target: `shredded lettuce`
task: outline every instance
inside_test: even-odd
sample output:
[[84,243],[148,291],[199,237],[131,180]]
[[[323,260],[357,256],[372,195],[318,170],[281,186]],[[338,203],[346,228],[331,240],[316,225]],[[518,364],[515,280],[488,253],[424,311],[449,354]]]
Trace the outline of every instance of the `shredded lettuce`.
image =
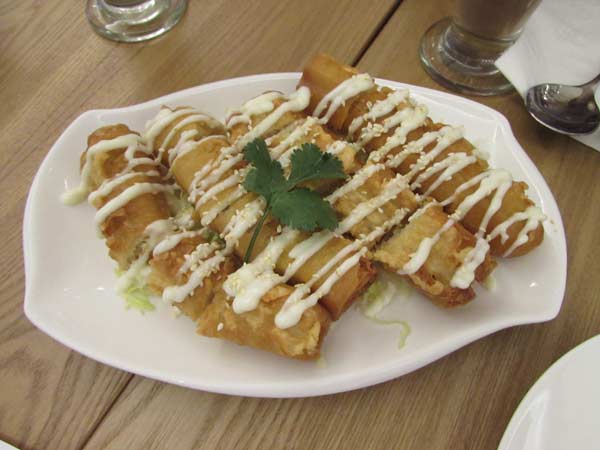
[[[389,290],[393,289],[393,286],[389,287],[386,283],[379,279],[371,285],[363,295],[359,307],[364,315],[370,318],[375,316],[391,302],[391,295],[387,295]],[[393,295],[393,292],[389,293]]]
[[380,319],[376,317],[367,317],[372,321],[377,324],[382,325],[397,325],[401,327],[398,344],[398,348],[401,349],[405,346],[407,339],[411,333],[411,328],[407,321],[399,320],[388,320]]
[[407,339],[411,332],[411,327],[406,321],[400,320],[392,320],[382,319],[378,317],[379,313],[390,304],[393,298],[406,297],[410,292],[408,286],[396,279],[392,280],[385,276],[380,276],[367,290],[363,295],[361,300],[358,305],[363,315],[371,321],[379,325],[397,325],[401,327],[398,345],[399,349],[403,348]]
[[[123,288],[118,290],[120,295],[124,298],[126,309],[134,309],[143,314],[147,312],[155,310],[155,306],[150,299],[151,294],[142,277],[131,277]],[[116,277],[122,277],[128,273],[117,268],[115,271]]]
[[122,294],[125,300],[127,309],[132,308],[137,310],[143,314],[146,312],[155,310],[155,306],[150,300],[150,294],[146,287],[131,286],[127,291]]

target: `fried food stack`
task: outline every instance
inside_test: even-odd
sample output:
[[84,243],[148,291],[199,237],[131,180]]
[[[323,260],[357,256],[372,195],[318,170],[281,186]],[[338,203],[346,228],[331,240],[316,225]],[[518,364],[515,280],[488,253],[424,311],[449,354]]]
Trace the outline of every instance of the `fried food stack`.
[[[200,335],[224,339],[298,359],[316,359],[332,320],[337,320],[375,279],[378,265],[403,277],[440,307],[463,305],[475,298],[474,283],[485,281],[496,265],[493,255],[514,256],[525,254],[539,244],[543,238],[542,215],[525,194],[526,184],[513,181],[508,172],[491,169],[458,129],[431,121],[424,106],[416,104],[407,93],[377,86],[372,78],[321,54],[306,66],[298,90],[288,95],[271,91],[249,100],[227,116],[225,124],[191,107],[163,107],[147,125],[142,137],[122,125],[107,126],[92,133],[82,157],[82,184],[72,198],[90,196],[90,203],[98,209],[96,220],[112,256],[124,273],[121,286],[142,282],[197,323]],[[294,148],[310,143],[340,160],[347,179],[312,180],[305,184],[330,202],[339,220],[335,230],[319,230],[313,233],[291,229],[267,214],[247,263],[241,264],[265,207],[265,200],[241,186],[249,169],[242,150],[258,137],[265,140],[270,155],[289,173]],[[186,199],[193,212],[187,217],[176,210],[174,198],[178,194]]]

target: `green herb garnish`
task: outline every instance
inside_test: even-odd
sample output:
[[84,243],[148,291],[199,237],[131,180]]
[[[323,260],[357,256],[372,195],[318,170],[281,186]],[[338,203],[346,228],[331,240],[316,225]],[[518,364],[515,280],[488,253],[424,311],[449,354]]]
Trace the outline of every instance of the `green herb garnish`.
[[335,212],[329,203],[320,197],[318,193],[308,188],[298,186],[309,181],[325,179],[346,179],[341,161],[331,154],[321,151],[318,146],[308,143],[294,150],[291,157],[291,172],[286,180],[282,166],[278,161],[272,160],[264,140],[257,139],[244,146],[244,158],[254,166],[248,173],[242,185],[248,191],[261,195],[266,200],[266,207],[256,226],[244,258],[244,262],[248,261],[257,237],[269,213],[283,224],[302,231],[313,231],[318,228],[334,230],[338,223]]

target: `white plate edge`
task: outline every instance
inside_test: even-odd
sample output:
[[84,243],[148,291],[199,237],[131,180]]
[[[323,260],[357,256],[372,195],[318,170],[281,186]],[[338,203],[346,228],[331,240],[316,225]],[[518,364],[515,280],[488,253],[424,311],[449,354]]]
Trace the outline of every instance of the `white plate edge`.
[[600,343],[600,335],[595,335],[581,342],[566,352],[555,361],[546,369],[542,373],[529,388],[526,394],[520,401],[511,418],[498,446],[498,450],[510,450],[509,446],[518,428],[522,421],[526,416],[527,411],[524,409],[527,404],[529,404],[537,392],[537,387],[542,385],[553,373],[558,372],[566,365],[573,356],[589,346],[594,345],[598,342]]
[[[90,358],[113,367],[162,381],[213,392],[247,396],[272,397],[303,397],[323,395],[352,390],[381,383],[401,376],[418,369],[443,357],[475,341],[501,330],[515,326],[548,321],[556,317],[560,311],[566,287],[566,269],[562,282],[562,298],[554,310],[544,314],[534,314],[523,316],[518,320],[503,320],[484,330],[477,329],[470,333],[458,335],[452,344],[418,356],[411,364],[397,364],[384,367],[377,376],[363,382],[348,382],[347,378],[354,378],[353,375],[340,376],[332,380],[326,385],[313,390],[309,395],[303,392],[305,385],[295,391],[284,385],[281,389],[271,383],[267,386],[259,383],[245,386],[238,391],[229,385],[223,386],[195,382],[173,381],[149,370],[139,370],[124,362],[117,365],[98,355],[93,355],[86,348],[70,343],[56,330],[44,323],[29,306],[31,302],[29,297],[30,287],[35,274],[31,272],[31,254],[34,250],[25,242],[31,226],[31,199],[44,167],[53,153],[58,151],[62,140],[76,128],[83,126],[82,122],[89,116],[95,117],[106,112],[123,112],[160,104],[174,98],[238,84],[244,81],[250,82],[277,79],[299,79],[301,72],[285,72],[243,76],[204,84],[172,93],[134,105],[118,108],[89,110],[77,117],[63,132],[45,156],[34,178],[27,197],[23,222],[23,242],[26,285],[25,292],[24,311],[29,320],[39,329],[62,344]],[[552,211],[558,220],[555,224],[562,233],[556,233],[561,253],[566,263],[566,241],[561,214],[555,199],[544,178],[515,138],[509,123],[505,116],[490,107],[462,97],[436,90],[394,81],[376,78],[378,82],[396,87],[407,87],[413,91],[440,98],[449,98],[454,102],[460,102],[477,107],[496,117],[505,135],[509,137],[513,145],[519,152],[513,153],[520,164],[525,165],[526,171],[534,180],[537,189],[543,190],[551,202],[543,208]]]

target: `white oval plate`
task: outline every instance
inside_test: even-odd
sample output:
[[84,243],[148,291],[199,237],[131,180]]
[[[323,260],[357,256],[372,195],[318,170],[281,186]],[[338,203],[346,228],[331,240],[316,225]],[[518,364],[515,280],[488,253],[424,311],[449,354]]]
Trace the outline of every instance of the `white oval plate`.
[[469,305],[453,310],[440,310],[415,292],[407,302],[396,302],[385,310],[385,317],[404,319],[413,329],[404,348],[397,349],[398,328],[371,323],[355,308],[347,312],[327,336],[323,349],[326,364],[290,360],[223,341],[196,336],[193,322],[184,317],[174,319],[169,308],[159,304],[157,311],[143,315],[133,310],[125,310],[123,300],[115,294],[114,264],[94,229],[92,208],[86,204],[68,208],[59,203],[59,194],[79,183],[79,157],[85,146],[87,136],[97,127],[118,122],[126,123],[133,129],[142,130],[146,121],[154,116],[161,105],[191,105],[223,119],[225,111],[267,90],[293,91],[299,77],[298,73],[280,73],[244,77],[199,86],[138,105],[118,109],[88,111],[73,122],[56,142],[41,165],[30,190],[24,217],[24,247],[26,278],[25,313],[36,326],[65,345],[98,361],[145,376],[189,387],[228,394],[271,397],[313,396],[350,390],[389,380],[419,368],[475,340],[501,329],[516,325],[550,320],[558,314],[564,294],[566,274],[566,243],[560,213],[545,181],[513,136],[507,121],[501,114],[481,104],[438,91],[382,80],[378,81],[394,88],[409,87],[416,98],[428,106],[434,119],[465,126],[467,137],[490,153],[492,166],[508,168],[517,179],[527,181],[530,195],[550,218],[545,224],[546,237],[542,245],[529,255],[502,262],[495,272],[497,287],[493,292],[478,288],[478,298]]
[[600,440],[600,334],[579,345],[564,355],[545,372],[527,393],[516,410],[502,439],[498,450],[561,450],[566,449],[589,450],[598,449]]

